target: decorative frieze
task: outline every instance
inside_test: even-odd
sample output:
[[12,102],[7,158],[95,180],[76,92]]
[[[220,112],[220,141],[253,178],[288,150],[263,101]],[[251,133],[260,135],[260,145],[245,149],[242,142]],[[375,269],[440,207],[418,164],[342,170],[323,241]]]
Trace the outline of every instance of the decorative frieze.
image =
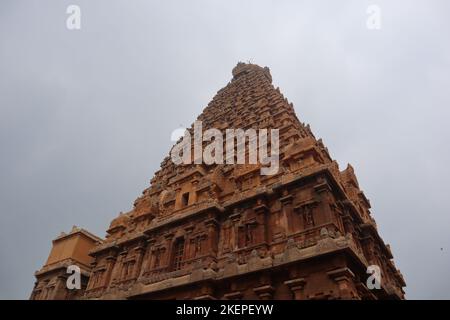
[[[331,158],[322,141],[315,138],[309,126],[299,121],[292,105],[273,85],[269,69],[252,64],[239,63],[233,70],[233,78],[227,86],[219,91],[198,118],[204,129],[279,129],[280,160],[278,173],[267,176],[260,175],[262,164],[236,164],[234,151],[228,158],[224,148],[225,164],[196,163],[177,165],[168,156],[163,160],[150,185],[135,202],[131,211],[121,214],[111,222],[106,240],[90,236],[91,245],[87,246],[92,256],[85,255],[86,275],[90,276],[88,291],[82,293],[85,298],[131,298],[254,299],[290,298],[294,299],[357,298],[377,298],[389,295],[403,298],[404,280],[391,262],[392,254],[379,236],[369,210],[370,203],[360,189],[351,165],[342,172]],[[53,299],[60,290],[56,282],[52,282],[51,271],[62,261],[55,261],[45,266],[36,274],[38,281],[33,291],[32,299]],[[369,294],[361,284],[367,275],[365,268],[369,262],[379,264],[387,278],[388,286],[383,293]],[[233,143],[233,149],[256,142],[256,137]],[[195,141],[196,136],[193,124],[188,130]],[[63,235],[54,241],[61,241],[71,236]],[[253,155],[246,149],[246,158]],[[202,141],[202,148],[208,142]]]

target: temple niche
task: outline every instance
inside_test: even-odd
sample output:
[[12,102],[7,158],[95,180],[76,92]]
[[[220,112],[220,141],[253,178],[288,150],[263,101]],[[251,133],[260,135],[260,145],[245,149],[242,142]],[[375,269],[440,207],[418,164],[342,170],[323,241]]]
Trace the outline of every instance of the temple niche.
[[[37,280],[31,299],[403,299],[405,282],[395,266],[390,248],[380,237],[370,210],[370,203],[360,188],[353,168],[350,164],[343,171],[331,157],[322,140],[316,139],[309,126],[298,119],[293,106],[272,83],[270,70],[254,64],[239,63],[232,71],[232,80],[221,89],[198,117],[204,129],[279,129],[279,170],[273,175],[260,175],[261,164],[236,164],[234,156],[228,155],[230,161],[222,164],[198,163],[175,165],[168,156],[162,161],[149,186],[135,201],[131,211],[119,214],[110,224],[105,240],[78,230],[54,240],[52,252],[59,250],[61,243],[76,236],[90,240],[75,251],[67,251],[63,260],[50,258],[41,270],[36,273]],[[68,262],[83,265],[84,286],[81,290],[71,292],[63,288],[57,276]],[[366,286],[367,268],[376,264],[381,270],[381,288],[372,290]],[[223,159],[227,160],[225,147]],[[193,132],[194,124],[188,131]]]

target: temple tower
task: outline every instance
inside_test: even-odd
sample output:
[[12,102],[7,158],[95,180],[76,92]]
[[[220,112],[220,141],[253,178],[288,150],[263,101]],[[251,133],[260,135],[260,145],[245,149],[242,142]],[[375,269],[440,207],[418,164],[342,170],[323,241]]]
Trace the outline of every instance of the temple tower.
[[[204,163],[175,164],[170,157],[166,157],[147,188],[135,202],[131,211],[121,214],[111,222],[106,239],[90,250],[92,261],[89,282],[82,298],[160,299],[403,299],[405,283],[401,274],[395,267],[390,249],[379,236],[376,224],[370,212],[370,203],[360,188],[352,166],[341,170],[320,139],[316,139],[309,126],[298,120],[292,104],[273,85],[269,69],[252,64],[239,63],[232,71],[232,80],[219,91],[197,119],[202,125],[203,132],[213,128],[223,132],[227,129],[241,129],[246,130],[277,129],[279,134],[279,168],[274,174],[262,175],[263,162],[236,164],[236,157],[223,153],[224,163]],[[380,288],[368,288],[367,283],[369,265],[381,271]],[[187,130],[195,141],[195,125]],[[249,147],[253,141],[251,137],[242,144]],[[269,138],[268,152],[275,146]],[[201,147],[206,148],[210,142],[204,140]],[[192,161],[196,154],[192,146]],[[250,151],[246,151],[246,159],[250,157]],[[238,141],[233,148],[237,151]]]

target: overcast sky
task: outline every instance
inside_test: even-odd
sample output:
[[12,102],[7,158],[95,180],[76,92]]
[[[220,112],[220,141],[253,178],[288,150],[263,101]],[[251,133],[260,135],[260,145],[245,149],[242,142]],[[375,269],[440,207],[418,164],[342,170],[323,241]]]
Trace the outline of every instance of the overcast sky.
[[[231,70],[238,61],[250,61],[270,68],[274,83],[294,105],[299,118],[310,125],[316,137],[321,137],[343,170],[349,162],[353,165],[361,187],[372,202],[372,212],[384,241],[391,244],[396,264],[405,277],[407,298],[450,298],[450,205],[449,201],[450,161],[450,42],[449,1],[333,1],[167,1],[81,1],[33,1],[1,0],[0,5],[0,298],[28,298],[34,283],[34,271],[40,268],[47,258],[53,237],[77,224],[103,237],[110,222],[119,212],[129,210],[171,147],[170,134],[177,127],[190,125],[219,89],[231,79]],[[81,7],[81,30],[66,29],[66,8],[71,3]],[[381,10],[381,30],[368,30],[366,7],[375,3]]]

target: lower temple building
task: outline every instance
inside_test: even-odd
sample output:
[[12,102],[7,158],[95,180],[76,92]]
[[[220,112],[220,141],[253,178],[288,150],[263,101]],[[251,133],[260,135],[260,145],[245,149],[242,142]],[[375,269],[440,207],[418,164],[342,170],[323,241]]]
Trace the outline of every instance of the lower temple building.
[[[262,164],[215,164],[197,163],[176,165],[169,156],[164,159],[149,186],[135,202],[131,211],[121,214],[110,223],[105,240],[75,226],[69,234],[62,234],[53,241],[53,248],[45,265],[35,275],[37,279],[30,299],[352,299],[403,299],[405,282],[401,274],[394,264],[390,248],[380,237],[370,210],[370,203],[360,188],[353,169],[350,165],[342,171],[320,139],[316,139],[309,126],[299,121],[292,105],[273,85],[269,69],[252,64],[239,63],[232,71],[233,79],[220,90],[198,118],[205,130],[213,128],[224,131],[228,128],[257,129],[279,129],[279,169],[275,174],[261,175]],[[66,282],[70,275],[66,268],[75,264],[81,269],[81,289],[68,289]],[[380,272],[379,287],[368,287],[368,266],[376,266]],[[194,124],[187,132],[193,133]]]

